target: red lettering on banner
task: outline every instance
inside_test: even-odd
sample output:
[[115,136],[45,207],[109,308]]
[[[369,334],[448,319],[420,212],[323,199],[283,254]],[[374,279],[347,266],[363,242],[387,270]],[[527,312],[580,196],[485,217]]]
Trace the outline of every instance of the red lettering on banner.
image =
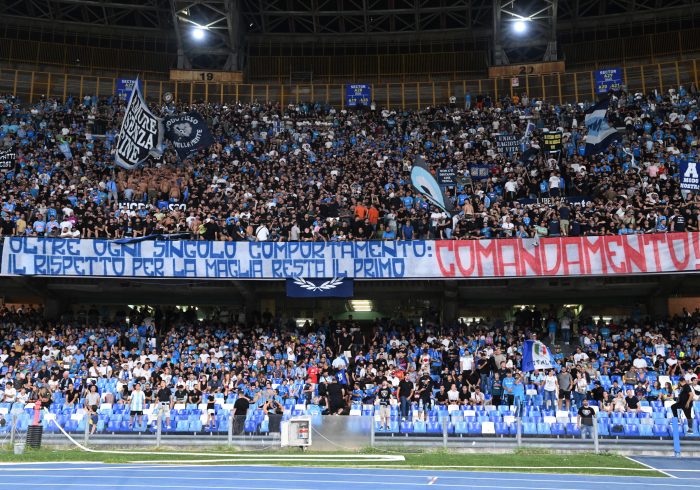
[[[519,254],[519,248],[516,242],[512,240],[498,240],[498,254],[497,261],[500,265],[501,275],[508,276],[520,276],[521,272]],[[504,256],[504,248],[511,248],[513,260],[508,262]],[[507,267],[512,267],[516,270],[514,274],[507,274],[505,270]]]
[[[683,271],[687,268],[690,258],[690,249],[688,241],[688,236],[684,234],[674,234],[676,233],[667,235],[667,244],[669,251],[669,255],[676,271]],[[682,261],[678,260],[674,244],[677,240],[681,242],[683,247],[683,254],[684,259]]]
[[600,273],[605,274],[607,273],[607,265],[606,256],[604,252],[604,247],[605,241],[603,237],[598,237],[594,238],[590,237],[582,238],[583,242],[584,259],[586,267],[586,274],[595,274],[598,272],[594,272],[593,263],[592,259],[596,258],[594,254],[598,254],[598,260],[600,264]]
[[[586,271],[585,260],[583,254],[583,249],[581,239],[576,237],[561,238],[563,257],[563,271],[564,275],[568,275],[572,274],[570,268],[572,266],[578,266],[579,272],[575,275],[585,275]],[[575,260],[569,260],[569,247],[576,247],[578,258]]]
[[[497,248],[496,244],[497,240],[488,240],[484,241],[475,241],[474,244],[475,252],[474,257],[476,264],[479,278],[484,276],[484,260],[490,257],[493,263],[493,272],[492,276],[497,276],[502,275],[499,270],[497,256]],[[482,242],[486,242],[489,244],[482,247]]]
[[690,235],[693,247],[695,254],[696,261],[695,268],[697,271],[699,267],[700,269],[700,234],[696,233],[695,233],[690,234]]
[[[436,257],[440,271],[443,277],[455,277],[455,267],[453,263],[449,263],[449,268],[445,268],[445,266],[443,263],[441,249],[446,248],[449,252],[453,251],[453,247],[454,241],[445,240],[441,240],[435,242]],[[454,257],[454,253],[452,256]]]
[[[472,241],[457,241],[456,246],[454,251],[456,264],[459,271],[459,277],[471,277],[473,274],[477,259],[476,260],[474,246]],[[470,264],[469,268],[465,269],[462,262],[462,258],[460,249],[465,248],[469,251]]]
[[569,237],[541,239],[538,244],[532,240],[484,240],[480,241],[464,240],[439,240],[434,242],[437,265],[442,277],[448,278],[461,277],[524,277],[565,275],[569,276],[617,274],[628,274],[693,270],[700,270],[700,233],[675,233],[642,235],[591,237]]
[[[605,249],[608,260],[609,263],[613,272],[617,274],[623,274],[627,272],[627,266],[625,260],[624,253],[623,236],[609,236],[605,241]],[[614,244],[618,245],[623,254],[619,261],[619,265],[615,264],[614,258],[620,255],[617,250],[612,250],[610,246]]]
[[[540,253],[542,264],[542,274],[548,276],[557,275],[561,266],[562,260],[562,251],[561,253],[562,244],[559,239],[546,239],[540,241]],[[548,260],[553,258],[552,249],[556,254],[556,260],[553,268],[548,268]]]
[[[542,267],[539,252],[539,246],[536,246],[533,241],[518,240],[519,256],[521,276],[541,276]],[[531,254],[526,248],[526,243],[532,250]],[[533,272],[532,273],[528,273],[528,269]]]
[[659,243],[666,240],[663,235],[653,235],[644,235],[644,241],[645,245],[651,243],[653,251],[655,264],[655,272],[661,272],[662,270],[659,251]]
[[[625,235],[623,242],[624,250],[626,259],[627,271],[632,273],[636,265],[637,272],[647,272],[646,251],[643,243],[639,235]],[[632,241],[636,241],[638,248],[633,248]]]

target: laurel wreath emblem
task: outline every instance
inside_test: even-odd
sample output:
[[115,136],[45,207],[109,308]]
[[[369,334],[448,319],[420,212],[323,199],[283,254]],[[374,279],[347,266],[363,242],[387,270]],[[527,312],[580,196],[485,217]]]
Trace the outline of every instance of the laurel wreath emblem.
[[337,278],[335,277],[318,285],[317,285],[301,277],[296,277],[293,282],[300,287],[309,291],[315,292],[316,291],[326,291],[334,289],[343,283],[343,278]]

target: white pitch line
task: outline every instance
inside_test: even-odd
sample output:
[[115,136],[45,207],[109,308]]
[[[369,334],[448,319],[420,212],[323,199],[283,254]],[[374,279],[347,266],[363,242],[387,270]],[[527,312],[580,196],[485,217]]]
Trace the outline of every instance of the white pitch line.
[[676,479],[679,478],[675,476],[664,471],[647,464],[646,464],[631,457],[627,456],[624,457],[627,458],[627,459],[641,465],[646,467],[647,468],[652,469],[667,476]]
[[[143,484],[129,484],[119,483],[115,485],[114,483],[108,484],[102,484],[97,483],[93,484],[90,484],[90,488],[106,488],[110,489],[119,488],[144,488]],[[179,485],[175,484],[159,485],[155,485],[149,484],[149,488],[159,488],[166,489],[170,488],[189,489],[194,489],[198,490],[202,488],[201,485],[194,484],[190,485]],[[206,489],[227,490],[239,490],[240,486],[236,485],[232,486],[215,486],[207,485]],[[31,487],[51,487],[56,488],[56,483],[39,483],[31,482]],[[5,482],[0,482],[0,488],[6,487],[11,488],[17,488],[17,482],[13,482],[9,483]],[[250,490],[280,490],[280,487],[256,487]],[[286,489],[283,490],[313,490],[308,488],[294,488]]]

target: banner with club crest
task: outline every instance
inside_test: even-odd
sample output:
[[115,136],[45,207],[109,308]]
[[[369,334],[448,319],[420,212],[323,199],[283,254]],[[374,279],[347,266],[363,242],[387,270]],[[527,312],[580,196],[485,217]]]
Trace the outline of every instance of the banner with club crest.
[[199,149],[208,147],[215,142],[204,118],[198,113],[193,111],[186,114],[174,116],[166,117],[163,122],[166,139],[171,141],[174,148],[181,160],[185,159],[193,152]]

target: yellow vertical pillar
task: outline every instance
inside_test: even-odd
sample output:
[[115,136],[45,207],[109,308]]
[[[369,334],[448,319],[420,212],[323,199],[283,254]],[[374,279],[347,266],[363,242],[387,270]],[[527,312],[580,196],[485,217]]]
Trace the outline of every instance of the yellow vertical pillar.
[[30,95],[29,100],[30,104],[33,103],[34,97],[35,74],[35,72],[34,71],[31,72],[30,91]]

